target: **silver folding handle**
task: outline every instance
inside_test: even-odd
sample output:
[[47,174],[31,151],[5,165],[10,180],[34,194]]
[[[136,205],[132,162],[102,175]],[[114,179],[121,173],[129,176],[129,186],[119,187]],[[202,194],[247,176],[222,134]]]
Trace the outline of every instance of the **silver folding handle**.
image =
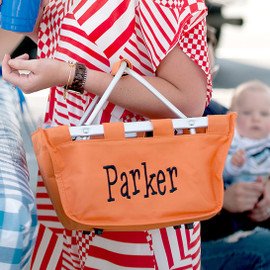
[[[116,85],[121,78],[124,73],[128,74],[137,80],[143,85],[155,96],[169,108],[173,112],[180,118],[185,119],[190,119],[190,121],[185,121],[185,124],[192,123],[187,125],[190,130],[191,135],[196,133],[195,128],[196,126],[202,127],[207,126],[208,123],[207,118],[203,119],[199,118],[188,118],[177,108],[169,101],[148,82],[144,78],[134,71],[128,67],[126,61],[122,61],[120,67],[115,75],[113,79],[100,99],[97,95],[92,101],[90,105],[82,117],[77,127],[77,132],[74,130],[76,127],[70,127],[71,135],[78,133],[85,129],[83,127],[91,125],[104,104],[107,100]],[[83,129],[79,129],[80,125]],[[86,131],[82,133],[87,133]]]
[[[83,125],[91,125],[94,120],[101,109],[102,107],[105,103],[116,85],[121,78],[127,66],[127,64],[124,60],[121,64],[119,69],[115,75],[113,79],[102,96],[98,103],[97,103],[98,99],[97,95],[93,100],[89,107],[84,114],[80,121],[78,125],[80,126]],[[96,105],[95,109],[93,111],[93,107]],[[85,119],[89,118],[88,119],[88,120]],[[90,118],[89,116],[90,114]]]

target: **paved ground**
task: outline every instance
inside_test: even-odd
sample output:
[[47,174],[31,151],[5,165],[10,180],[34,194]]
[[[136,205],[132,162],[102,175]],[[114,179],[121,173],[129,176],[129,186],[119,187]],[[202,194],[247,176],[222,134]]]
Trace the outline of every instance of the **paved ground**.
[[[225,2],[229,3],[222,10],[225,17],[242,17],[244,20],[244,25],[238,26],[225,25],[222,29],[221,37],[216,54],[217,62],[220,66],[220,70],[214,81],[214,91],[213,98],[226,106],[228,106],[233,88],[241,83],[251,79],[258,79],[270,85],[270,26],[270,18],[268,15],[270,8],[270,0],[259,0],[260,7],[257,0],[233,0]],[[29,132],[34,130],[31,126],[30,122],[31,117],[38,124],[41,120],[46,108],[46,102],[48,91],[45,90],[40,92],[26,96],[27,102],[31,114],[25,116],[26,120],[27,126],[22,124],[22,131],[26,151],[33,190],[35,190],[35,186],[37,171],[37,164],[33,152]]]

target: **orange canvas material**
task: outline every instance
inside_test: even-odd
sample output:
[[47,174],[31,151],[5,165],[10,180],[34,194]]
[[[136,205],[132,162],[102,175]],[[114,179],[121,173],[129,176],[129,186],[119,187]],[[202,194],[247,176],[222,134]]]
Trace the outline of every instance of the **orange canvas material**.
[[197,134],[190,134],[174,135],[174,130],[171,119],[153,120],[153,137],[124,138],[124,123],[110,123],[104,124],[104,139],[77,140],[73,141],[70,135],[68,126],[62,126],[45,129],[39,128],[32,136],[34,149],[42,177],[60,221],[67,229],[84,230],[90,230],[94,228],[109,230],[141,230],[180,225],[210,218],[221,210],[223,202],[223,185],[222,172],[233,135],[234,129],[235,114],[208,116],[209,124],[205,131]]

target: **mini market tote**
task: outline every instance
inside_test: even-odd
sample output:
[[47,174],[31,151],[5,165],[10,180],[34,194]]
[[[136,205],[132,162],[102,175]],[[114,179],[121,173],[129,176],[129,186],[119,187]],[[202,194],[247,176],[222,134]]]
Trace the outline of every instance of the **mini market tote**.
[[[222,172],[230,144],[233,137],[235,114],[221,115],[193,118],[187,118],[144,79],[131,69],[127,67],[127,63],[123,61],[110,85],[100,100],[87,110],[78,127],[59,126],[45,129],[39,128],[32,136],[34,149],[42,177],[59,219],[63,226],[69,229],[89,231],[93,229],[112,230],[139,230],[152,229],[170,226],[176,226],[210,218],[219,212],[223,203],[223,185]],[[174,119],[164,119],[130,123],[108,123],[101,125],[91,125],[97,114],[124,72],[139,80],[150,91],[170,108],[180,118]],[[146,137],[137,135],[151,130],[154,136]],[[84,137],[88,138],[81,140],[75,139]]]

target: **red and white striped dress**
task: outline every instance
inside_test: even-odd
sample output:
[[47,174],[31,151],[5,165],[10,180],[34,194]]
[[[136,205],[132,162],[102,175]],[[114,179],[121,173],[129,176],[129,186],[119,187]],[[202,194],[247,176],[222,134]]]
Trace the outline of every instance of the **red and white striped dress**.
[[[76,61],[84,63],[89,68],[110,73],[113,64],[123,58],[128,59],[139,74],[153,76],[157,67],[161,61],[175,46],[178,46],[205,71],[208,81],[206,105],[209,101],[211,96],[211,79],[206,38],[206,26],[205,19],[207,10],[203,0],[51,0],[45,10],[39,33],[38,52],[40,58],[54,58],[66,61]],[[39,218],[39,232],[32,260],[32,269],[56,269],[143,270],[158,269],[162,270],[173,269],[200,269],[200,227],[199,222],[195,223],[194,229],[187,230],[182,225],[180,229],[168,228],[136,232],[105,232],[100,236],[93,233],[86,235],[79,231],[70,231],[63,229],[57,218],[42,181],[39,179],[36,193]],[[51,89],[45,121],[53,125],[77,125],[79,120],[93,99],[94,95],[86,92],[82,95],[69,92],[63,100],[63,87],[55,87]],[[142,120],[143,116],[137,115],[111,103],[107,102],[96,119],[96,123],[115,121],[131,121]]]

